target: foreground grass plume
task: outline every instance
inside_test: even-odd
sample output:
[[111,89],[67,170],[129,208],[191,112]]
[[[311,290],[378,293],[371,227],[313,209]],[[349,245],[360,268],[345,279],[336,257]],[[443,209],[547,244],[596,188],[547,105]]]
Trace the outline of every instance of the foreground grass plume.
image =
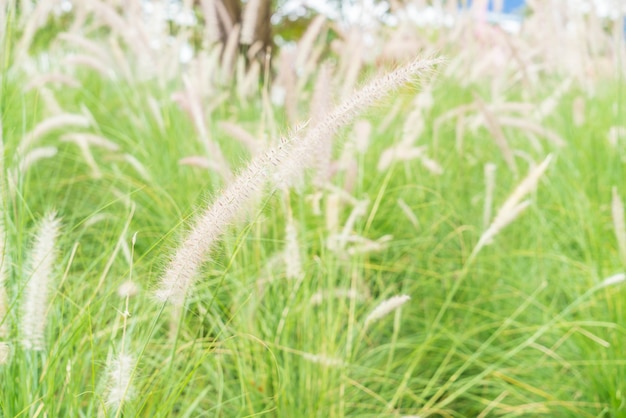
[[119,354],[116,358],[112,359],[108,365],[108,393],[106,401],[106,405],[115,410],[120,409],[125,401],[131,399],[134,395],[134,390],[132,386],[132,374],[135,362],[131,355],[123,354]]
[[44,350],[44,337],[46,325],[46,313],[48,306],[48,296],[53,274],[55,261],[57,253],[56,242],[60,229],[60,221],[52,211],[43,217],[35,237],[25,277],[27,281],[24,298],[22,305],[22,315],[20,325],[20,336],[22,345],[26,350]]
[[200,215],[172,258],[161,279],[155,294],[158,300],[167,301],[179,305],[183,303],[186,294],[195,281],[197,274],[209,251],[238,213],[254,194],[261,190],[269,180],[273,187],[283,187],[301,175],[303,167],[310,166],[317,150],[337,132],[340,128],[349,124],[362,111],[420,75],[432,70],[442,59],[418,59],[405,66],[372,81],[325,117],[303,135],[298,131],[266,152],[254,158],[250,163],[226,188],[206,211]]

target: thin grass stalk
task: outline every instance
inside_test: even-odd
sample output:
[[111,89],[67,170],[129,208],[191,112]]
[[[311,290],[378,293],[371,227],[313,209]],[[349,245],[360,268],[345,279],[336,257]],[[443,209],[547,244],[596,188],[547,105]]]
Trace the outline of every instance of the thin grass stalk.
[[615,235],[617,240],[619,257],[626,268],[626,226],[624,206],[616,187],[613,187],[612,192],[612,215]]
[[9,333],[9,324],[8,317],[9,307],[8,294],[6,288],[6,283],[8,276],[8,268],[7,270],[8,258],[6,252],[6,244],[5,246],[6,235],[4,229],[4,223],[2,219],[2,227],[0,239],[3,241],[0,244],[1,257],[2,257],[0,268],[0,339],[4,339],[8,337]]
[[487,163],[484,168],[485,182],[485,197],[483,215],[483,228],[486,229],[488,228],[491,217],[492,208],[493,204],[493,195],[495,188],[495,177],[496,165],[492,163]]
[[[6,201],[5,184],[4,149],[3,126],[1,117],[0,120],[0,264],[0,338],[7,338],[9,334],[8,309],[9,305],[6,287],[6,283],[9,277],[9,272],[8,268],[9,262],[7,247],[7,238],[5,226],[5,212],[4,205]],[[3,363],[1,359],[2,355],[0,353],[0,364]]]

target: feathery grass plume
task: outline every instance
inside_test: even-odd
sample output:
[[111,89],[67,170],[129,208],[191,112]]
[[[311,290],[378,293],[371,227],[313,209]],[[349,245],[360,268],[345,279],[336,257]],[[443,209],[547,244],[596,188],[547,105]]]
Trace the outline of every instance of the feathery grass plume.
[[239,125],[231,122],[226,121],[217,122],[219,127],[225,133],[238,141],[244,145],[253,156],[259,154],[263,146],[262,142]]
[[261,4],[261,0],[248,0],[243,11],[241,32],[240,37],[240,44],[245,45],[251,45],[253,42],[258,19],[259,9]]
[[[50,0],[43,0],[38,2],[32,13],[28,13],[22,9],[23,4],[20,3],[20,14],[22,19],[26,19],[22,32],[22,35],[15,49],[17,51],[16,62],[20,62],[27,58],[32,42],[38,30],[45,25],[51,12],[53,11],[54,6],[54,2]],[[8,6],[3,1],[0,7],[4,8]],[[0,24],[5,25],[4,21]]]
[[544,137],[550,141],[554,145],[558,147],[563,147],[567,145],[567,142],[560,136],[556,133],[544,127],[539,124],[526,119],[502,116],[498,120],[501,125],[504,126],[514,127],[527,132],[531,132]]
[[[321,66],[318,72],[313,91],[313,96],[311,100],[310,115],[312,124],[314,124],[321,120],[331,106],[332,101],[331,92],[332,79],[331,78],[332,70],[330,65],[326,63]],[[319,149],[314,162],[314,177],[313,182],[318,188],[327,182],[331,175],[330,170],[332,155],[332,142],[328,141]]]
[[229,165],[218,143],[212,140],[209,136],[208,130],[205,119],[202,100],[199,93],[195,90],[189,78],[184,76],[183,81],[185,86],[185,90],[183,94],[186,100],[185,103],[186,108],[199,135],[200,140],[206,151],[207,155],[214,161],[220,175],[227,181],[231,180],[232,174]]
[[108,381],[108,393],[106,403],[110,408],[118,409],[121,408],[124,402],[130,400],[134,395],[134,389],[132,386],[132,378],[135,361],[132,355],[125,354],[121,354],[109,362],[107,369]]
[[330,357],[322,354],[302,353],[302,358],[313,363],[319,364],[326,367],[341,367],[345,366],[345,362],[338,358],[334,357]]
[[105,24],[123,39],[126,45],[133,50],[136,55],[140,56],[150,50],[149,45],[146,40],[139,36],[140,32],[138,26],[142,22],[138,18],[131,24],[118,13],[113,5],[99,0],[85,0],[79,4],[92,11],[94,18]]
[[288,212],[287,221],[285,229],[285,241],[286,241],[284,253],[286,272],[286,279],[298,279],[304,275],[300,253],[300,246],[298,240],[298,236],[297,227],[293,219],[293,215],[289,207]]
[[420,224],[418,218],[405,201],[401,198],[397,199],[397,204],[414,227],[415,229],[419,229]]
[[57,39],[76,46],[88,52],[90,56],[97,58],[100,62],[110,62],[111,58],[105,49],[101,44],[89,39],[84,36],[73,33],[68,32],[64,32],[57,35]]
[[49,289],[51,285],[57,253],[56,242],[60,229],[60,221],[54,212],[50,212],[43,217],[35,236],[33,246],[30,253],[27,267],[25,280],[27,280],[22,305],[22,313],[20,325],[20,336],[23,347],[29,350],[44,350],[44,338]]
[[314,43],[321,31],[326,20],[326,18],[323,14],[319,14],[315,16],[298,42],[297,53],[295,60],[295,67],[297,71],[301,71],[307,67],[307,62],[311,57]]
[[404,146],[408,147],[412,145],[419,139],[423,132],[425,127],[425,123],[422,111],[422,109],[416,106],[407,117],[403,125],[402,134],[402,138],[400,142]]
[[476,93],[474,97],[485,120],[487,128],[489,130],[494,141],[500,150],[505,161],[514,175],[517,176],[518,172],[513,153],[507,141],[506,137],[498,120],[492,113],[481,98]]
[[541,164],[531,169],[528,175],[521,181],[513,192],[507,199],[499,210],[489,227],[484,231],[470,256],[468,260],[472,260],[485,245],[489,244],[499,231],[511,223],[530,203],[529,201],[521,201],[524,197],[535,189],[541,177],[548,167],[552,159],[552,155],[550,153]]
[[278,73],[275,81],[272,86],[272,94],[274,95],[277,90],[282,97],[282,105],[284,106],[288,121],[291,126],[296,125],[298,118],[298,100],[297,79],[293,62],[295,58],[295,51],[284,48],[280,51]]
[[60,114],[46,119],[35,126],[33,130],[25,134],[18,147],[18,153],[24,155],[26,150],[36,142],[41,137],[54,130],[70,126],[75,127],[80,127],[84,128],[89,127],[91,122],[86,116],[78,114]]
[[73,142],[77,144],[77,145],[82,144],[86,146],[91,146],[91,145],[111,151],[117,151],[120,149],[119,145],[112,141],[102,136],[96,134],[75,132],[73,133],[64,134],[61,138],[61,141],[66,142]]
[[348,255],[352,256],[358,254],[363,254],[375,252],[379,252],[383,251],[388,248],[388,243],[393,240],[393,235],[385,235],[381,237],[376,240],[372,240],[361,236],[356,235],[349,238],[352,244],[347,250]]
[[9,360],[11,350],[9,344],[4,342],[0,342],[0,365],[7,364]]
[[334,298],[337,299],[345,299],[358,301],[362,301],[368,298],[367,294],[358,292],[356,289],[346,288],[338,288],[333,290],[325,291],[319,291],[312,295],[309,300],[310,306],[317,306],[321,304],[326,299]]
[[19,167],[19,171],[23,174],[32,166],[37,162],[43,159],[54,157],[57,154],[58,150],[55,146],[47,146],[45,147],[39,147],[35,148],[29,152],[20,160]]
[[82,66],[90,69],[100,73],[103,77],[111,79],[115,79],[115,72],[108,66],[107,61],[101,61],[99,58],[85,54],[71,54],[64,58],[62,64],[64,66]]
[[188,156],[178,160],[178,164],[185,166],[188,166],[200,168],[207,170],[217,171],[219,168],[215,163],[211,161],[207,158],[202,156]]
[[626,226],[624,208],[623,204],[616,187],[612,187],[612,214],[614,229],[618,245],[618,251],[622,262],[626,267]]
[[553,113],[564,94],[568,92],[572,84],[573,80],[572,78],[568,78],[563,81],[554,91],[549,97],[542,101],[537,110],[535,111],[534,116],[536,119],[540,121],[544,119],[548,116]]
[[221,74],[223,82],[228,82],[231,78],[237,57],[238,44],[240,30],[241,28],[239,24],[235,24],[232,30],[228,32],[228,37],[223,50],[221,66]]
[[626,274],[624,273],[619,273],[614,275],[613,275],[604,279],[600,284],[599,287],[606,287],[616,285],[622,283],[626,281]]
[[260,62],[257,60],[253,60],[249,65],[247,71],[245,69],[246,63],[240,59],[241,65],[244,69],[242,76],[238,78],[238,82],[236,84],[237,94],[241,99],[245,99],[253,95],[258,92],[261,68]]
[[372,323],[381,319],[390,313],[399,308],[411,299],[409,295],[398,295],[390,298],[380,303],[366,318],[364,323],[366,328]]
[[346,49],[341,52],[340,56],[345,57],[347,61],[346,60],[345,72],[340,72],[343,76],[342,83],[341,97],[344,99],[349,97],[357,83],[359,74],[364,63],[365,49],[365,44],[360,30],[352,29],[344,46]]
[[394,162],[409,161],[419,158],[422,158],[425,150],[425,146],[415,147],[409,147],[402,144],[397,144],[383,151],[380,156],[377,166],[377,170],[380,172],[386,171]]
[[247,167],[243,169],[215,200],[211,206],[194,221],[193,226],[175,252],[165,271],[155,292],[155,297],[162,302],[168,301],[177,305],[182,305],[188,291],[195,281],[198,272],[212,247],[244,207],[270,179],[274,188],[293,178],[298,177],[303,165],[309,165],[311,157],[323,141],[330,141],[332,137],[339,129],[352,121],[360,112],[424,72],[430,70],[443,60],[437,59],[417,60],[373,81],[337,108],[304,135],[298,130],[290,137],[280,142],[261,155],[254,157]]
[[60,73],[47,73],[31,78],[29,82],[24,86],[24,91],[27,92],[31,90],[39,89],[44,86],[48,84],[59,84],[64,85],[71,88],[78,88],[81,86],[80,82],[76,79],[68,75]]
[[217,15],[215,0],[200,0],[200,4],[205,23],[204,28],[204,38],[205,42],[204,47],[208,47],[216,43],[220,40],[219,25],[219,21]]
[[120,40],[115,37],[109,37],[108,42],[108,46],[111,53],[112,59],[112,68],[114,68],[116,73],[122,76],[123,79],[131,82],[135,81],[133,74],[133,70],[131,68],[131,64],[125,52],[120,44]]
[[323,142],[331,140],[341,127],[347,125],[361,112],[388,95],[417,76],[429,71],[443,61],[439,59],[418,59],[383,76],[373,80],[331,112],[319,123],[308,130],[302,140],[296,141],[290,153],[292,157],[279,167],[275,177],[278,181],[285,181],[289,184],[290,179],[298,179],[304,167],[309,167],[319,148],[325,146]]

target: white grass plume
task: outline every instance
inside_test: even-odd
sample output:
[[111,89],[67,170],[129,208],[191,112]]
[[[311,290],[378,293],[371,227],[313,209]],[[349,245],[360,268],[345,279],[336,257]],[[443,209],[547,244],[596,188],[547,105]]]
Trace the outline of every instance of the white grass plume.
[[319,364],[325,367],[343,367],[346,365],[344,361],[338,358],[334,357],[330,357],[322,354],[302,353],[302,358],[313,363]]
[[507,165],[514,175],[517,176],[518,172],[513,152],[508,143],[499,121],[480,97],[475,93],[475,100],[484,118],[487,129],[489,130],[494,141],[498,147]]
[[20,336],[23,347],[29,350],[44,350],[44,336],[46,325],[46,314],[49,290],[53,277],[54,265],[57,253],[56,242],[60,228],[60,221],[52,211],[44,216],[39,226],[30,255],[25,277],[27,281],[22,306],[22,315],[20,325]]
[[626,281],[626,274],[624,273],[619,273],[614,275],[613,275],[604,279],[600,284],[599,286],[600,288],[617,285],[622,283]]
[[366,327],[372,323],[381,319],[389,314],[399,308],[411,299],[409,295],[398,295],[390,298],[380,303],[366,318],[364,323]]
[[542,163],[532,169],[527,176],[521,181],[513,192],[507,199],[499,210],[494,219],[490,225],[481,236],[469,259],[473,259],[484,246],[490,243],[495,236],[505,227],[511,223],[530,203],[529,201],[521,201],[524,197],[535,189],[539,180],[548,167],[552,159],[552,155],[548,155]]
[[4,342],[0,342],[0,365],[8,364],[11,352],[11,348],[9,344]]
[[613,187],[612,192],[612,215],[615,233],[618,245],[618,251],[622,262],[626,267],[626,229],[624,207],[616,187]]
[[251,45],[254,41],[254,37],[258,21],[259,9],[261,5],[261,0],[248,0],[245,6],[242,19],[242,24],[240,38],[240,44],[247,45]]
[[108,393],[106,403],[109,407],[116,409],[121,408],[124,402],[130,399],[134,396],[134,391],[132,385],[132,377],[135,361],[131,355],[125,354],[120,354],[108,364]]
[[300,246],[298,240],[298,235],[297,226],[293,219],[290,208],[285,231],[285,248],[284,253],[287,279],[296,279],[301,278],[304,274],[300,253]]
[[31,167],[40,160],[54,157],[57,154],[58,150],[55,146],[46,146],[44,147],[38,147],[33,149],[24,156],[21,160],[19,164],[19,170],[23,175]]
[[276,177],[288,182],[291,179],[298,178],[304,164],[309,167],[312,158],[317,154],[317,150],[325,146],[324,141],[330,141],[340,128],[348,124],[361,112],[411,80],[417,75],[427,72],[443,61],[440,59],[427,59],[423,60],[416,60],[384,76],[375,79],[353,95],[330,113],[318,124],[307,131],[305,137],[295,143],[292,152],[292,158],[287,163],[280,166]]
[[155,293],[156,299],[181,305],[188,291],[195,281],[197,274],[209,251],[242,209],[251,199],[271,178],[274,187],[298,176],[303,166],[308,164],[323,141],[328,141],[343,126],[349,123],[363,110],[426,71],[430,70],[443,60],[437,59],[417,60],[371,82],[323,119],[320,123],[301,136],[298,131],[289,138],[253,159],[197,219],[168,264]]
[[90,124],[90,120],[85,116],[78,114],[69,114],[62,114],[51,117],[41,122],[31,131],[24,136],[21,141],[18,148],[18,153],[24,155],[26,150],[32,146],[40,137],[54,130],[70,126],[75,127],[88,127]]

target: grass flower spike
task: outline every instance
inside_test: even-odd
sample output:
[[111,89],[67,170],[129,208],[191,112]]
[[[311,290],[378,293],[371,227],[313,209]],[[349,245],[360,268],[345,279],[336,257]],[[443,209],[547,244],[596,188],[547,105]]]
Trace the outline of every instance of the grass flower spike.
[[332,112],[322,119],[318,125],[308,129],[303,137],[298,131],[265,153],[254,158],[251,162],[227,187],[204,213],[200,215],[172,258],[161,279],[155,294],[157,299],[179,305],[183,303],[186,294],[195,281],[199,270],[210,250],[240,211],[250,200],[270,179],[274,187],[281,187],[300,177],[303,167],[309,166],[318,149],[324,141],[330,141],[335,133],[342,127],[350,123],[359,113],[424,72],[430,70],[443,60],[437,59],[415,60],[415,61],[371,82]]
[[406,295],[399,295],[390,298],[382,302],[366,317],[365,322],[366,327],[370,324],[381,319],[400,307],[410,300],[410,296]]
[[109,407],[116,409],[118,409],[122,406],[123,402],[133,397],[133,389],[131,385],[133,368],[134,368],[134,358],[129,355],[120,355],[110,363],[108,372],[109,382],[108,394],[106,402]]
[[505,227],[511,223],[530,203],[529,201],[521,201],[524,197],[535,189],[539,180],[548,167],[552,159],[552,155],[548,155],[542,163],[532,169],[525,179],[523,179],[502,206],[487,230],[482,234],[476,246],[472,252],[470,259],[473,259],[484,246],[490,243],[495,236]]
[[48,306],[48,295],[53,276],[57,251],[56,242],[60,228],[60,221],[53,212],[46,215],[41,222],[32,247],[25,280],[27,280],[22,309],[20,328],[21,342],[24,348],[30,350],[44,350],[44,336],[46,325],[46,313]]

